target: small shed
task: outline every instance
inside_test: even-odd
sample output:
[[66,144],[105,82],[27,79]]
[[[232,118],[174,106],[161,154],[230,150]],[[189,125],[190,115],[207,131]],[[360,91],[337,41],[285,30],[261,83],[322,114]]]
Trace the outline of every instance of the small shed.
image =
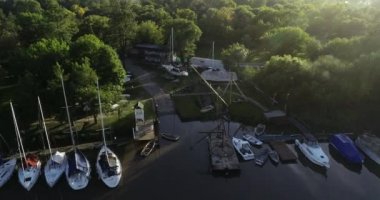
[[144,122],[145,121],[144,116],[144,107],[143,103],[139,101],[134,107],[135,119],[136,122],[140,121]]

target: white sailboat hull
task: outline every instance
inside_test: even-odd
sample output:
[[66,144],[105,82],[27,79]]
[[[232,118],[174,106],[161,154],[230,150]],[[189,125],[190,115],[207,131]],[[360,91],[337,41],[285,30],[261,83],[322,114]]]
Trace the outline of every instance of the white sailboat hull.
[[[118,186],[120,182],[122,174],[122,170],[120,161],[114,152],[107,147],[103,145],[98,154],[97,159],[96,166],[97,172],[101,180],[110,188],[114,188]],[[105,153],[106,152],[107,152],[110,154],[115,155],[116,159],[116,174],[111,176],[108,176],[107,171],[103,171],[103,170],[100,164],[101,155]]]
[[299,142],[296,138],[295,143],[296,145],[307,158],[312,162],[317,165],[328,168],[330,167],[329,160],[327,156],[322,150],[320,147],[315,148],[313,147],[308,146],[307,144]]
[[0,166],[0,188],[8,181],[13,174],[16,164],[16,158],[13,158],[4,163]]
[[87,171],[83,172],[83,171],[78,172],[74,174],[70,175],[69,170],[69,163],[67,163],[65,172],[66,178],[67,181],[70,187],[74,190],[79,190],[84,189],[88,185],[90,177],[90,172],[91,170],[89,162],[86,157],[85,162],[86,160]]
[[38,161],[36,167],[30,167],[23,169],[21,166],[18,171],[18,176],[20,184],[28,191],[34,186],[37,181],[40,174],[41,168],[41,163],[42,162]]
[[44,172],[46,181],[49,186],[52,187],[54,186],[61,176],[62,176],[66,169],[67,162],[67,158],[65,154],[64,153],[64,157],[61,163],[60,164],[53,161],[52,158],[49,159],[46,164],[44,168]]

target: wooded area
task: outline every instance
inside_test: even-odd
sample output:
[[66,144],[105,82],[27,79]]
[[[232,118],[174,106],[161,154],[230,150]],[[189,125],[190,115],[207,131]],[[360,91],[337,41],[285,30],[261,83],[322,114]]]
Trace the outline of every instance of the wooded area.
[[[217,58],[223,59],[229,66],[238,72],[245,85],[253,91],[256,83],[267,95],[277,99],[279,107],[287,106],[287,111],[306,121],[321,130],[379,130],[377,117],[380,112],[380,5],[380,0],[358,1],[354,0],[158,0],[9,0],[0,2],[0,79],[13,76],[19,84],[13,89],[15,101],[26,122],[35,120],[36,104],[34,100],[37,95],[41,96],[48,113],[59,113],[63,102],[59,80],[60,74],[64,74],[70,101],[92,105],[96,103],[95,79],[99,79],[104,105],[117,101],[123,89],[124,72],[122,62],[130,48],[139,43],[167,44],[171,28],[174,28],[175,51],[184,59],[195,54],[211,58],[211,42],[215,41]],[[266,63],[262,69],[244,68],[235,67],[242,63]],[[8,96],[2,94],[0,112],[8,114]]]

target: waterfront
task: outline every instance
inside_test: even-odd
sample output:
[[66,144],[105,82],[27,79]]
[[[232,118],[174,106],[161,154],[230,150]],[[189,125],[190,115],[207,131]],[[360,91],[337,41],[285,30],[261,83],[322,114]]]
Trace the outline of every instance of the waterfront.
[[[45,182],[44,177],[40,176],[38,182],[30,192],[26,192],[18,182],[16,172],[9,181],[0,191],[0,198],[25,199],[367,199],[378,199],[380,192],[380,167],[367,158],[361,169],[349,166],[332,150],[323,142],[322,147],[330,158],[331,168],[326,170],[318,167],[313,164],[297,151],[299,158],[298,163],[280,164],[276,166],[269,162],[263,167],[258,167],[252,162],[240,162],[241,174],[227,176],[213,175],[209,170],[208,144],[204,134],[198,132],[210,130],[216,126],[216,122],[180,122],[176,115],[166,115],[160,117],[162,130],[181,135],[180,141],[176,143],[160,139],[161,147],[144,160],[137,153],[140,147],[132,142],[122,146],[111,146],[122,160],[124,169],[121,184],[117,189],[108,189],[97,177],[94,166],[91,173],[92,178],[87,188],[81,191],[72,191],[63,176],[54,188],[50,189]],[[98,150],[84,151],[93,165]],[[238,123],[231,123],[231,134],[238,127]]]

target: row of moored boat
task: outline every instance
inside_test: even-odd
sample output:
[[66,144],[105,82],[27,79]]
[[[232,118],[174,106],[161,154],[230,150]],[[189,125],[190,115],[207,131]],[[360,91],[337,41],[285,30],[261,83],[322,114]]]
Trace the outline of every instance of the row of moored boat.
[[[73,147],[74,150],[70,153],[61,152],[57,151],[53,153],[51,149],[47,130],[45,123],[40,99],[38,97],[38,104],[43,123],[43,127],[47,138],[50,153],[50,157],[44,168],[44,173],[47,184],[52,187],[56,184],[60,177],[64,174],[69,185],[72,189],[77,190],[85,188],[89,184],[91,170],[90,163],[86,157],[76,146],[73,134],[73,130],[69,113],[67,103],[63,80],[61,79],[69,126]],[[98,92],[98,98],[100,109],[101,122],[102,128],[103,144],[98,154],[96,162],[96,170],[100,179],[104,182],[106,186],[113,188],[118,186],[120,182],[122,173],[122,169],[120,161],[115,153],[107,147],[105,136],[102,110],[98,83],[97,82]],[[24,149],[23,144],[12,103],[11,101],[10,104],[17,140],[21,163],[18,169],[18,178],[21,185],[29,191],[36,183],[41,173],[42,162],[36,154],[26,154]],[[16,157],[6,160],[0,159],[0,187],[4,185],[11,177],[16,167],[17,163]]]

